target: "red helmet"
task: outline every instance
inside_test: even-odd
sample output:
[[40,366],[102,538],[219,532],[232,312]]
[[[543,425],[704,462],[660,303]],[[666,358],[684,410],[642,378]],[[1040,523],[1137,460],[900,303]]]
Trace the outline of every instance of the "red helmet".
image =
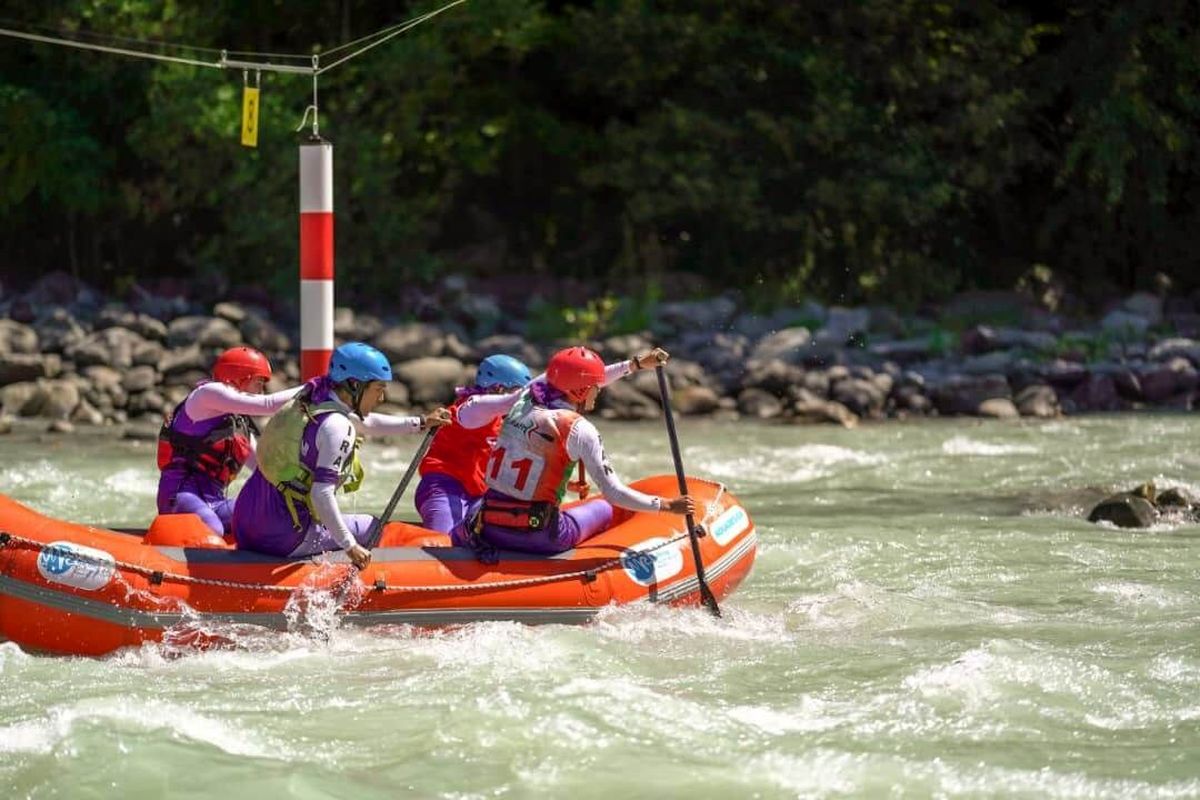
[[270,379],[272,372],[269,361],[263,353],[250,347],[238,346],[226,350],[219,355],[213,366],[212,375],[215,380],[231,385],[239,389],[243,388],[249,380],[258,377]]
[[572,399],[577,401],[590,387],[603,385],[605,374],[605,365],[600,356],[588,348],[578,346],[561,350],[553,355],[549,361],[546,371],[546,378],[550,385],[562,392]]

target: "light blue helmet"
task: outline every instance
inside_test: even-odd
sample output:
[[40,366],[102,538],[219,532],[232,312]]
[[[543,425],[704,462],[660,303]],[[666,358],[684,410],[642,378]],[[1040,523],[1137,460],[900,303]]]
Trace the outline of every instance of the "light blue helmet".
[[521,361],[511,356],[502,354],[493,354],[484,359],[478,366],[475,381],[476,386],[485,388],[495,386],[501,386],[507,388],[519,388],[524,386],[532,380],[529,368]]
[[330,360],[327,377],[335,383],[342,383],[349,380],[355,380],[360,382],[379,381],[391,381],[393,376],[390,364],[385,355],[377,349],[363,342],[349,342],[338,347],[333,353]]

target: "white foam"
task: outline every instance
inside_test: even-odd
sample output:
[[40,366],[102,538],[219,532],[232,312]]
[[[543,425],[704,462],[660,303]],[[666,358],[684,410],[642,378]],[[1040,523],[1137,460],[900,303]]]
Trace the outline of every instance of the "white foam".
[[5,641],[0,643],[0,675],[11,669],[17,669],[29,663],[32,657],[26,653],[14,642]]
[[140,495],[151,497],[156,496],[158,485],[158,474],[152,470],[140,468],[125,468],[105,477],[102,482],[105,489],[125,495]]
[[991,674],[995,672],[996,660],[991,653],[981,649],[973,649],[966,652],[949,664],[923,669],[905,679],[904,686],[923,695],[932,697],[946,695],[952,696],[974,708],[988,708],[1000,693],[992,681]]
[[831,730],[845,723],[845,715],[835,712],[830,702],[804,694],[801,698],[799,706],[778,709],[760,705],[740,705],[731,707],[727,713],[732,719],[757,731],[770,736],[779,736],[791,733],[807,733]]
[[1182,600],[1170,592],[1160,587],[1128,581],[1099,582],[1091,589],[1098,594],[1111,596],[1118,604],[1139,607],[1169,608],[1181,604]]
[[719,449],[704,447],[688,448],[689,470],[721,479],[735,480],[742,484],[753,481],[775,483],[784,475],[789,482],[811,480],[833,474],[841,467],[871,466],[886,463],[889,459],[883,455],[834,445],[820,444],[808,444],[789,448],[760,446],[733,458],[728,457],[728,448]]
[[1037,454],[1041,451],[1036,447],[1031,445],[997,444],[977,440],[960,435],[944,441],[941,448],[943,453],[950,455],[965,455],[988,456],[1019,455]]
[[210,745],[231,755],[283,759],[288,760],[292,755],[255,732],[248,731],[230,723],[200,714],[185,706],[157,701],[145,701],[130,697],[85,699],[72,704],[51,708],[46,717],[22,721],[0,728],[0,753],[25,753],[46,754],[71,738],[79,725],[98,724],[111,731],[114,723],[145,731],[165,730],[172,736]]
[[689,639],[699,638],[740,642],[783,643],[793,640],[787,628],[785,616],[781,614],[762,614],[734,608],[722,608],[722,619],[714,618],[708,610],[700,607],[679,608],[645,603],[622,606],[611,605],[602,609],[589,630],[610,640],[631,643],[660,640],[673,636]]

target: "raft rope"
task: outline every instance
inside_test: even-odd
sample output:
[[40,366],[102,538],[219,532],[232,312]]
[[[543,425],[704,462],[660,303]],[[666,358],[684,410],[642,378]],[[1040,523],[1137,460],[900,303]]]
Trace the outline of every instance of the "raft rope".
[[[149,568],[142,565],[115,559],[111,561],[72,551],[68,553],[61,548],[12,533],[0,532],[0,550],[14,544],[39,551],[56,550],[79,562],[105,567],[113,566],[148,578],[151,585],[160,585],[168,580],[178,583],[271,593],[289,594],[308,588],[302,585],[293,587],[205,578]],[[454,592],[512,588],[579,579],[586,583],[595,581],[598,574],[623,565],[623,557],[618,556],[595,567],[550,575],[507,580],[478,582],[464,585],[415,585],[389,584],[379,577],[368,587],[377,592]],[[633,552],[647,554],[688,539],[688,533],[682,533],[650,548]]]

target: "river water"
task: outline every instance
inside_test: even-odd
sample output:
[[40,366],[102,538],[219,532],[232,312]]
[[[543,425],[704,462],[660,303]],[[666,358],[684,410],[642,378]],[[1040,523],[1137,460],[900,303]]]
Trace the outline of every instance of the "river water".
[[[443,797],[990,797],[1200,797],[1200,527],[1178,524],[1134,533],[1087,524],[1082,515],[1103,493],[1148,479],[1200,493],[1200,416],[1080,417],[1050,422],[933,421],[842,429],[686,422],[680,428],[689,472],[725,481],[756,517],[761,542],[756,568],[716,621],[697,610],[613,609],[587,627],[482,624],[444,631],[336,629],[326,641],[289,634],[247,632],[236,650],[183,654],[150,646],[97,660],[27,655],[12,643],[0,643],[0,797]],[[156,480],[151,446],[87,436],[38,442],[26,437],[0,439],[0,490],[49,513],[79,520],[145,525],[151,517]],[[626,478],[671,470],[665,435],[660,426],[600,424],[616,465]],[[369,484],[357,510],[380,509],[417,442],[368,446]]]

